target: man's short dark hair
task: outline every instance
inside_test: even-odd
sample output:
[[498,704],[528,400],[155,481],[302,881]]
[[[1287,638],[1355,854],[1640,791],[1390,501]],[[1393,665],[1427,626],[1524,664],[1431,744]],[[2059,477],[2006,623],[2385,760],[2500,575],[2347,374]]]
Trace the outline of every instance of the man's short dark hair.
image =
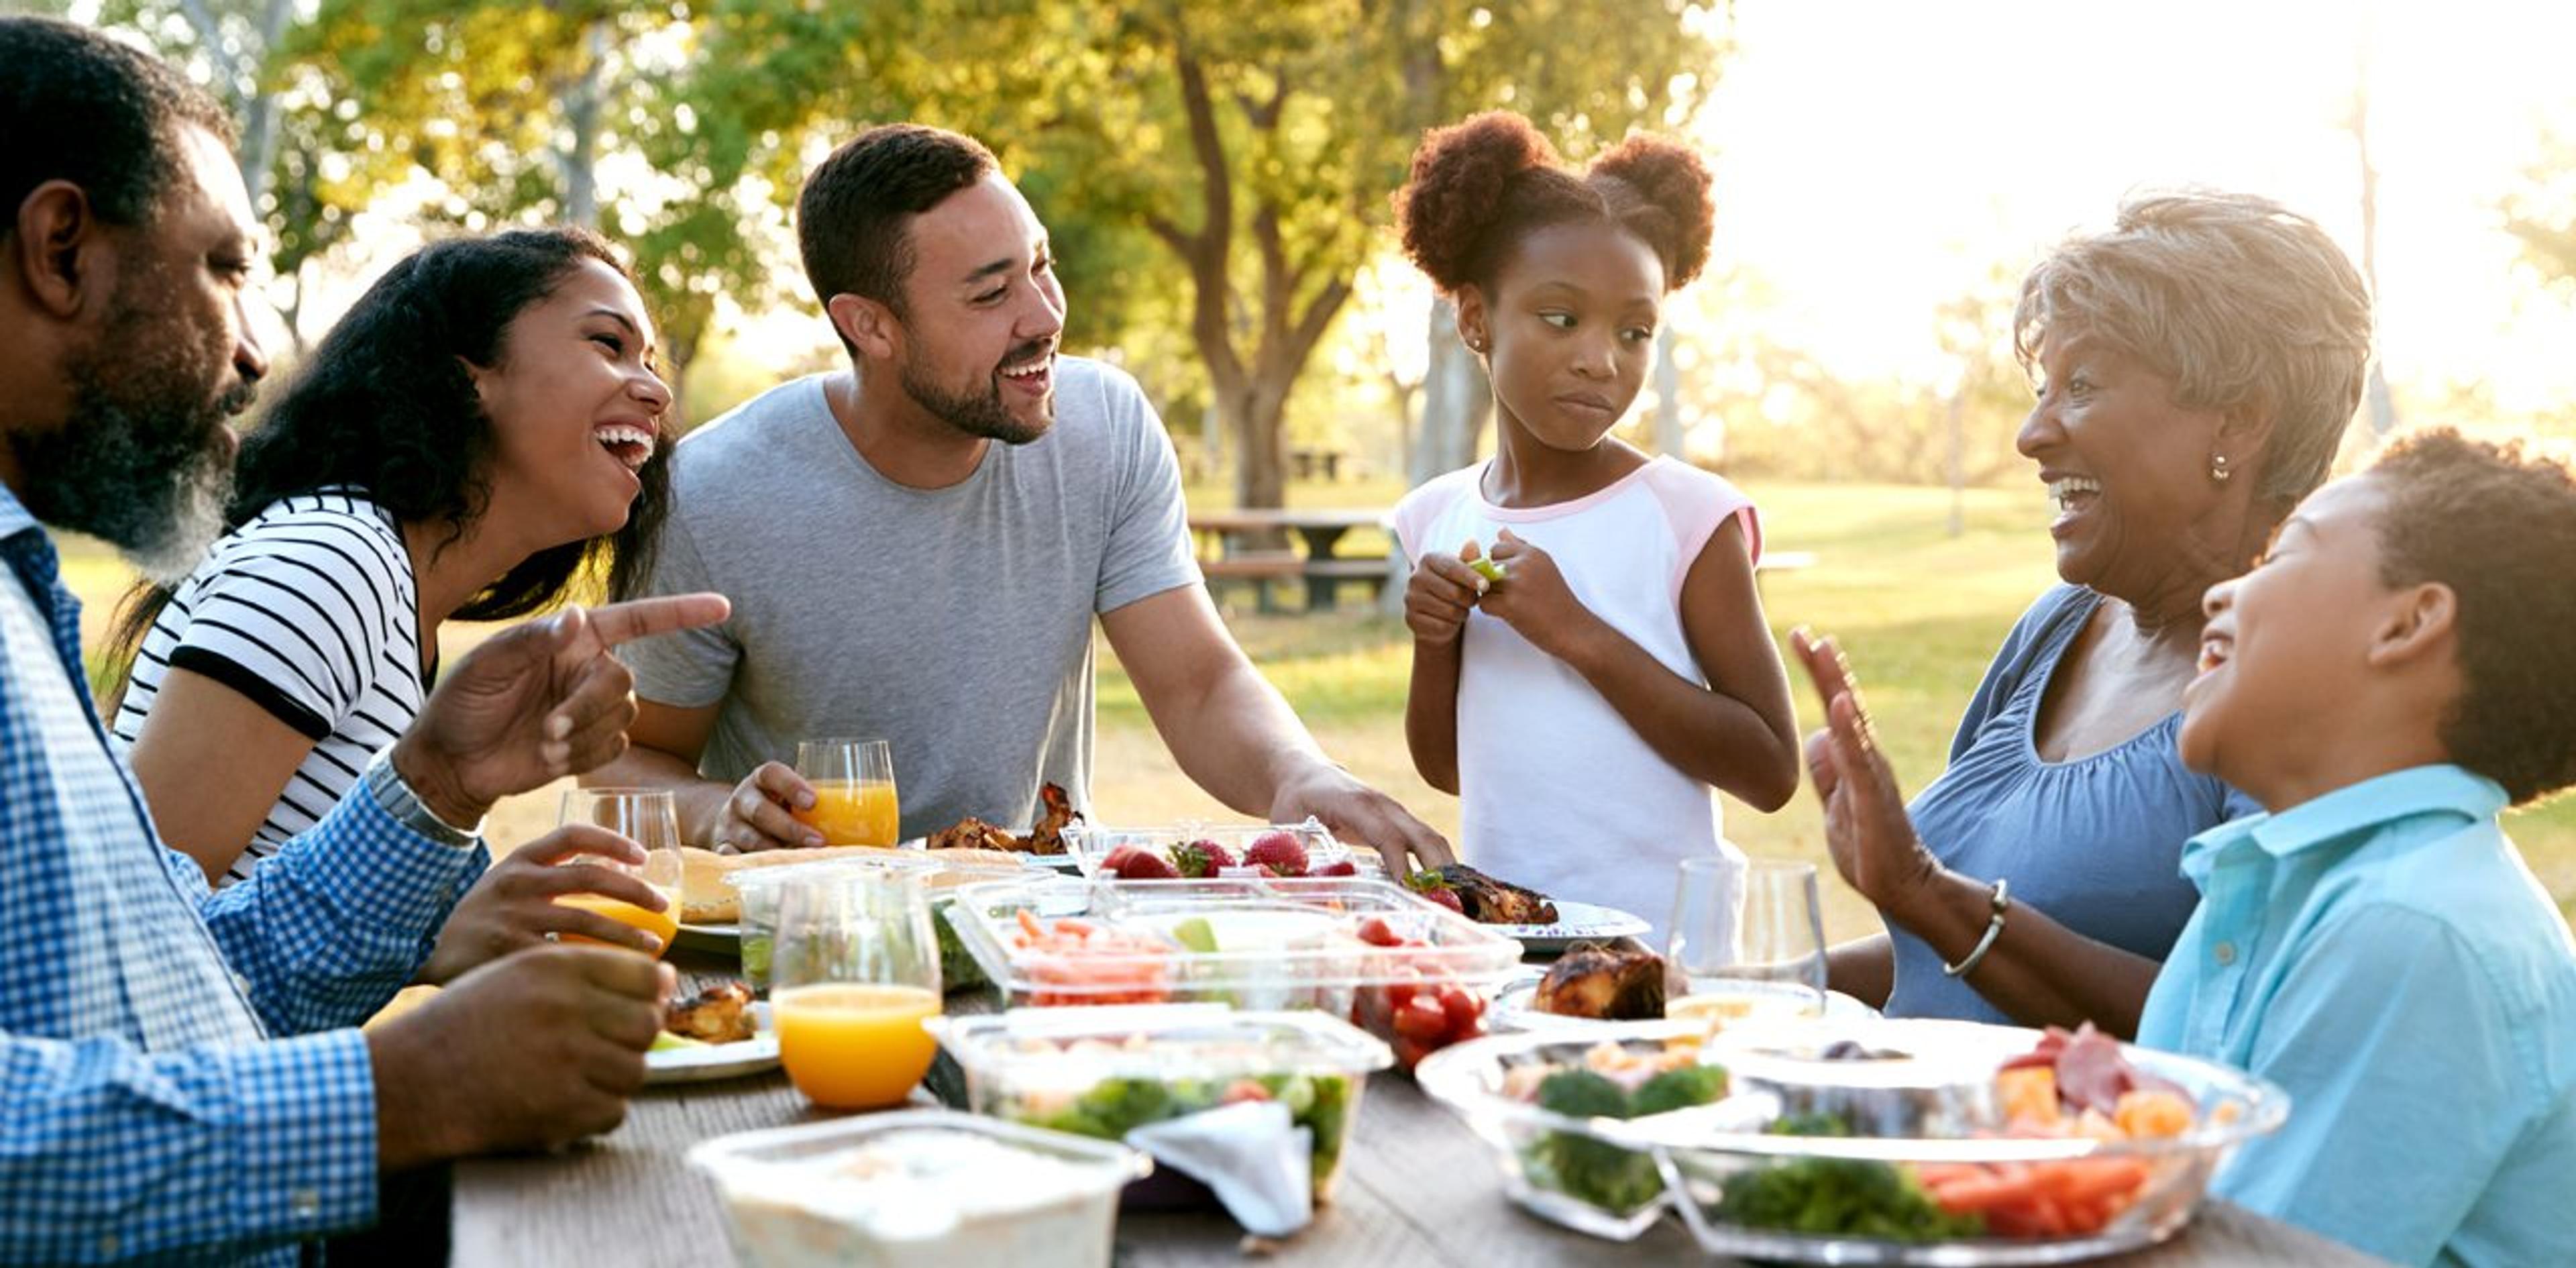
[[133,227],[148,223],[168,193],[183,184],[184,163],[179,140],[183,123],[201,126],[230,146],[235,137],[231,122],[215,99],[161,60],[87,28],[47,17],[0,16],[0,129],[0,235],[13,231],[17,212],[36,188],[52,180],[65,180],[83,189],[93,212],[108,223]]
[[903,312],[903,287],[916,258],[907,233],[909,220],[998,169],[994,155],[975,139],[940,129],[910,123],[873,127],[838,148],[808,175],[798,202],[798,233],[802,260],[818,301],[827,304],[836,294],[856,294]]
[[2452,760],[2501,784],[2514,804],[2524,804],[2576,782],[2576,606],[2576,470],[2515,443],[2498,445],[2439,428],[2398,439],[2368,470],[2385,498],[2376,526],[2384,583],[2399,587],[2435,581],[2452,589],[2457,603],[2457,655],[2464,687],[2440,726],[2440,739]]

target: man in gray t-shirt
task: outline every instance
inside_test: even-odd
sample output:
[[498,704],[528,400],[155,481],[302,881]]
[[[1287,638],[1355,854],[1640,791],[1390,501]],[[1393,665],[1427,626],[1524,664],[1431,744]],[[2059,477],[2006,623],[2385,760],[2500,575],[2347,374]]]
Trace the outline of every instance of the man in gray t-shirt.
[[724,592],[736,606],[724,625],[628,650],[640,705],[630,755],[589,782],[657,784],[680,791],[685,837],[726,849],[822,844],[788,809],[811,804],[812,788],[786,765],[800,739],[855,735],[892,741],[905,838],[928,835],[971,815],[1014,829],[1035,820],[1040,782],[1060,783],[1087,810],[1093,719],[1092,619],[1096,616],[1182,769],[1219,800],[1250,816],[1291,821],[1315,814],[1346,837],[1376,845],[1392,864],[1449,862],[1448,844],[1393,802],[1331,764],[1230,638],[1198,580],[1171,443],[1133,379],[1099,362],[1056,355],[1064,311],[1042,224],[980,144],[939,130],[896,124],[864,132],[814,170],[799,200],[799,235],[808,273],[854,363],[853,371],[804,378],[765,393],[675,447],[672,507],[645,590]]

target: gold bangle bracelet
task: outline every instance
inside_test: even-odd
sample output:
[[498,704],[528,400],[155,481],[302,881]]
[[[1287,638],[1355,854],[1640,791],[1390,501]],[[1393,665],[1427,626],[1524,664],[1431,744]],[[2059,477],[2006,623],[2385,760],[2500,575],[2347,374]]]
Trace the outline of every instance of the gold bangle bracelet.
[[1991,949],[2003,930],[2010,901],[2008,879],[2000,878],[1993,885],[1990,897],[1991,918],[1984,932],[1969,954],[1955,964],[1944,963],[1943,972],[1947,977],[1960,977],[1973,970]]

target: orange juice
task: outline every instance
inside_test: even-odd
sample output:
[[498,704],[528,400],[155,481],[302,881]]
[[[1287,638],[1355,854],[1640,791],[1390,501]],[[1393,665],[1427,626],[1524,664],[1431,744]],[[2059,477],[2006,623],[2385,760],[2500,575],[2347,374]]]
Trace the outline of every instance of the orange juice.
[[[678,898],[667,891],[662,891],[670,904],[666,910],[659,912],[648,911],[626,902],[590,893],[576,893],[557,896],[554,901],[558,904],[592,912],[653,934],[660,938],[666,951],[677,930]],[[563,941],[600,945],[598,940],[565,933]]]
[[814,780],[816,803],[810,810],[794,812],[796,820],[821,832],[826,846],[861,845],[892,847],[901,839],[897,788],[890,782],[870,781]]
[[842,1109],[877,1108],[901,1103],[929,1069],[937,1043],[919,1024],[942,1009],[937,992],[912,986],[827,983],[792,988],[774,993],[773,1003],[782,1061],[796,1087],[819,1106]]

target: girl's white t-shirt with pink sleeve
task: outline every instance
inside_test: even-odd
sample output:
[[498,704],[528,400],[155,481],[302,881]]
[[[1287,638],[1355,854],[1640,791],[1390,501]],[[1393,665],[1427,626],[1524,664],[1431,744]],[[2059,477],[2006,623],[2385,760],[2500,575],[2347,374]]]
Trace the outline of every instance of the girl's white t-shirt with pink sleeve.
[[[1658,946],[1670,921],[1681,859],[1741,853],[1725,842],[1716,790],[1666,761],[1580,674],[1480,608],[1472,610],[1462,640],[1456,726],[1463,860],[1498,877],[1558,897],[1617,908],[1651,921]],[[1469,539],[1489,554],[1503,528],[1548,553],[1582,604],[1681,678],[1705,686],[1707,679],[1690,648],[1680,617],[1680,590],[1691,565],[1726,519],[1737,518],[1754,561],[1760,559],[1761,529],[1751,500],[1723,478],[1661,455],[1600,491],[1568,502],[1532,508],[1497,507],[1481,493],[1487,462],[1437,477],[1409,494],[1395,511],[1396,533],[1409,561],[1428,553],[1457,553]]]

